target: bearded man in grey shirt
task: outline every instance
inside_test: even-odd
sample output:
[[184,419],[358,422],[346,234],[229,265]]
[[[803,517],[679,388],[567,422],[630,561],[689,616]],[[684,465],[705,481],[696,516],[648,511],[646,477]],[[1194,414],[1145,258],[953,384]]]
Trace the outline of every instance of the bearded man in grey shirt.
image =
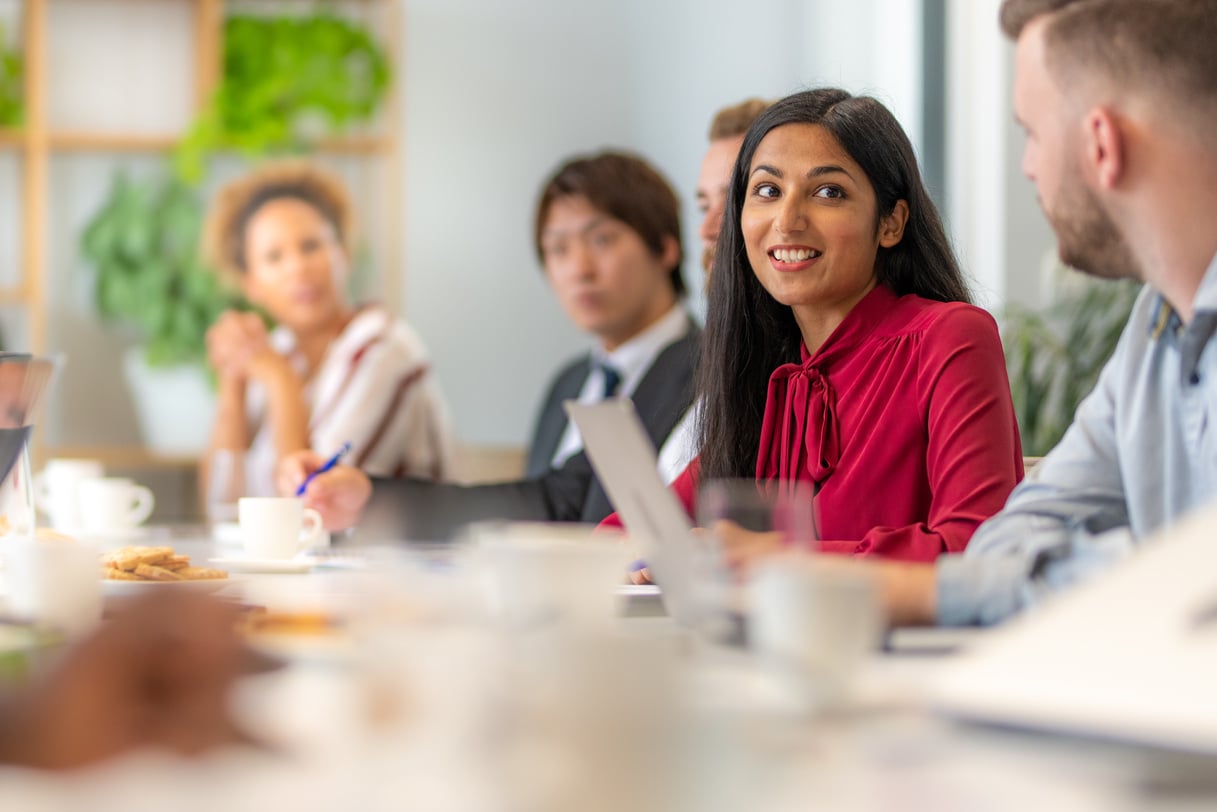
[[1036,185],[1042,207],[1057,234],[1062,261],[1096,275],[1139,279],[1146,282],[1115,352],[1064,438],[1013,493],[1002,511],[978,529],[965,554],[942,557],[936,565],[875,564],[893,622],[955,625],[998,622],[1047,594],[1103,570],[1127,554],[1145,537],[1170,525],[1187,512],[1217,499],[1217,171],[1217,1],[1201,0],[1006,0],[1002,7],[1002,28],[1016,42],[1014,108],[1027,137],[1022,170]]

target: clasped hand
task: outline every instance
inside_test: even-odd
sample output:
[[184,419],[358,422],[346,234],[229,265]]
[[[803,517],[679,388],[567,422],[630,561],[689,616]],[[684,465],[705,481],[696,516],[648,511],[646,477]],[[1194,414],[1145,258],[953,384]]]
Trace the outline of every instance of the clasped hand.
[[284,359],[274,351],[270,344],[268,332],[261,318],[255,313],[229,310],[223,313],[208,330],[206,336],[208,360],[221,379],[238,380],[259,379],[273,369],[285,363]]

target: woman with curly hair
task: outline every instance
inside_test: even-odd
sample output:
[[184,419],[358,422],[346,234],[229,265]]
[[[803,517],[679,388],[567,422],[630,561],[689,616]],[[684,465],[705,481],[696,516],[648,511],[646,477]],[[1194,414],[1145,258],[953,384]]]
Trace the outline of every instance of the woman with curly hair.
[[308,448],[327,456],[347,442],[352,444],[347,461],[373,475],[445,478],[450,465],[451,445],[446,410],[422,343],[411,328],[379,305],[352,305],[346,290],[352,227],[351,205],[343,184],[334,175],[304,161],[264,165],[221,189],[205,226],[204,248],[208,261],[238,287],[246,299],[276,324],[269,331],[258,313],[226,311],[207,332],[208,355],[219,381],[219,406],[209,448],[245,451],[245,493],[252,495],[274,495],[274,468],[281,457]]

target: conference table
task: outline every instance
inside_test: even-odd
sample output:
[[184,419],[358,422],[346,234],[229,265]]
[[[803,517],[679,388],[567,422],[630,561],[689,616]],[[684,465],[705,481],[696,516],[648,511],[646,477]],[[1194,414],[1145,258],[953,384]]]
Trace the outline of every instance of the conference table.
[[[240,681],[233,698],[233,716],[260,745],[236,747],[191,760],[146,751],[68,775],[0,767],[0,810],[529,810],[906,810],[1211,810],[1217,803],[1217,773],[1212,762],[1125,745],[962,723],[936,714],[924,697],[938,670],[986,632],[917,630],[893,633],[857,674],[852,699],[823,708],[808,702],[747,649],[707,641],[671,621],[653,594],[622,594],[617,617],[597,627],[518,628],[505,623],[486,610],[484,574],[467,549],[403,546],[363,549],[333,548],[304,573],[235,573],[217,595],[284,617],[324,619],[315,628],[252,636],[251,643],[284,667]],[[232,554],[203,527],[150,529],[138,543],[168,543],[200,562]]]

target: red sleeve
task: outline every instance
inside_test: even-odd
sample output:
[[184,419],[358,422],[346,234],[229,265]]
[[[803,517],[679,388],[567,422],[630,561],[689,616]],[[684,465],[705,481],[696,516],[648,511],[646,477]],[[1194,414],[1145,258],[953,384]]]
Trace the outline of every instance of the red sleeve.
[[[676,494],[690,517],[695,517],[695,495],[698,489],[699,471],[699,458],[694,458],[679,476],[671,483],[670,487]],[[613,512],[598,525],[597,530],[610,529],[619,529],[624,526],[617,512]]]
[[[875,527],[851,550],[857,556],[874,556],[913,561],[933,561],[943,552],[962,552],[979,525],[1002,508],[1012,489],[1023,476],[1021,448],[999,334],[993,318],[983,310],[969,306],[954,308],[926,331],[920,352],[917,378],[919,403],[927,433],[926,471],[931,495],[928,519],[925,523],[901,527]],[[832,541],[822,544],[824,551],[849,553],[848,549],[834,550]]]

